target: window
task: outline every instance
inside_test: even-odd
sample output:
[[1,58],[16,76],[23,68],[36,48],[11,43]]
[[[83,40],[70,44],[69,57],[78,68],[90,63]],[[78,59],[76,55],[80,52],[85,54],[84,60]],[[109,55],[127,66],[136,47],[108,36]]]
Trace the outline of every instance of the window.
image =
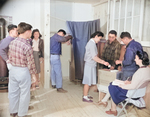
[[131,33],[132,37],[133,38],[137,41],[138,41],[144,46],[150,46],[150,26],[150,17],[149,13],[150,9],[150,1],[148,0],[111,0],[107,1],[110,2],[110,29],[108,30],[114,29],[118,32],[119,36],[122,31],[127,31]]

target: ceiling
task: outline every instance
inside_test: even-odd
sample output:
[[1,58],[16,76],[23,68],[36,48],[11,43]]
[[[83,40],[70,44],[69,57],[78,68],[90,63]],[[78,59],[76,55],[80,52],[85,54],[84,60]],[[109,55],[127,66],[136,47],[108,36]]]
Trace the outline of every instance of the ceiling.
[[54,0],[57,1],[61,1],[70,2],[81,3],[94,4],[100,2],[102,0]]

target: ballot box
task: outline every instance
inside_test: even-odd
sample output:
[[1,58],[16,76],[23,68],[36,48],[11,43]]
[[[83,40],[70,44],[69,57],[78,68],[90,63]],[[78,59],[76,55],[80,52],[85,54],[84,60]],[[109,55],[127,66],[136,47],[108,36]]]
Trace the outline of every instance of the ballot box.
[[118,70],[113,70],[103,69],[99,69],[98,72],[98,84],[106,86],[109,86],[110,82],[114,81],[116,79],[117,75],[119,72]]

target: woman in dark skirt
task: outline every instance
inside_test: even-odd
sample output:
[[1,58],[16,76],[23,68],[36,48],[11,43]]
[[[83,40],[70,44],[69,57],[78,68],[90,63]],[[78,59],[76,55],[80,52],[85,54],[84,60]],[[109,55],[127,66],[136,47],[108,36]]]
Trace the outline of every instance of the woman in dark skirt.
[[37,80],[36,84],[36,88],[39,88],[40,78],[39,80],[40,66],[40,61],[43,62],[44,58],[43,60],[44,56],[44,43],[42,39],[41,40],[42,35],[40,33],[38,29],[34,29],[32,33],[32,37],[31,35],[32,41],[31,45],[33,49],[33,54],[36,68],[37,72],[36,76]]
[[111,103],[111,109],[108,111],[105,112],[108,114],[112,114],[116,116],[117,116],[117,112],[116,108],[117,104],[118,104],[123,101],[127,98],[129,97],[129,93],[131,96],[133,94],[130,94],[133,90],[138,89],[132,98],[139,98],[144,96],[145,95],[145,91],[143,91],[147,89],[145,88],[148,84],[150,81],[150,68],[148,67],[149,63],[148,54],[145,52],[140,52],[138,51],[136,55],[135,60],[136,64],[140,67],[134,74],[132,78],[132,81],[119,81],[123,83],[119,84],[117,85],[119,86],[114,85],[111,83],[110,82],[109,88],[109,92],[112,98]]

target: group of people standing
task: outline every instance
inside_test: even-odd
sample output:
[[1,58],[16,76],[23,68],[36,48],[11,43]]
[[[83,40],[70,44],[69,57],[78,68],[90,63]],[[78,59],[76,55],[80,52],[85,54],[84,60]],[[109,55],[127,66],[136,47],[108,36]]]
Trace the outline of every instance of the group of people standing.
[[135,95],[133,101],[134,103],[134,99],[139,100],[145,95],[146,87],[150,81],[150,67],[148,67],[149,63],[149,58],[147,53],[143,51],[141,44],[135,41],[128,32],[122,32],[120,36],[121,40],[125,45],[125,53],[122,59],[120,56],[121,54],[121,45],[117,40],[117,33],[115,30],[111,30],[108,35],[108,39],[104,47],[101,60],[98,56],[97,48],[96,45],[104,35],[102,32],[98,31],[91,35],[91,38],[87,44],[85,48],[86,52],[85,51],[84,62],[85,60],[84,73],[83,80],[82,84],[84,84],[83,93],[83,102],[93,102],[93,97],[88,94],[89,90],[92,85],[96,85],[96,67],[97,63],[103,64],[103,68],[106,69],[115,70],[113,69],[118,69],[119,65],[123,69],[119,72],[115,81],[119,82],[121,83],[116,86],[111,83],[110,84],[108,88],[108,92],[103,99],[102,99],[97,103],[100,105],[107,106],[109,97],[111,97],[112,98],[111,103],[111,109],[105,113],[109,114],[112,114],[116,116],[117,116],[117,114],[116,105],[123,101],[128,97],[130,90],[134,90],[139,89]]
[[27,116],[28,108],[29,108],[30,96],[30,89],[34,90],[39,87],[40,79],[39,80],[40,66],[40,61],[42,62],[43,61],[44,53],[44,44],[42,38],[41,40],[41,35],[38,29],[34,29],[32,33],[32,27],[31,25],[24,22],[22,22],[17,26],[12,24],[8,26],[8,30],[9,36],[3,39],[0,43],[0,55],[5,62],[6,60],[7,67],[9,71],[9,80],[8,89],[9,107],[10,115],[13,117],[23,117]]
[[[42,35],[40,33],[38,29],[31,30],[32,26],[31,25],[24,22],[22,22],[17,26],[12,24],[8,26],[8,30],[9,36],[3,39],[0,43],[0,55],[2,59],[1,60],[6,62],[7,67],[9,71],[9,80],[8,89],[9,107],[10,115],[13,117],[26,117],[29,108],[30,96],[30,91],[32,91],[38,88],[39,88],[40,81],[39,74],[41,70],[40,69],[40,63],[43,62],[44,54],[44,43],[42,39],[41,40]],[[60,30],[53,36],[52,36],[50,40],[51,42],[50,54],[51,54],[50,58],[51,68],[51,80],[52,86],[53,88],[57,88],[57,91],[61,93],[66,93],[67,91],[62,88],[62,79],[61,64],[60,60],[61,50],[61,43],[67,43],[68,46],[72,37],[71,35],[64,36],[67,34],[64,30]]]
[[[110,114],[117,115],[116,105],[127,98],[126,94],[130,89],[143,88],[147,85],[150,80],[150,68],[148,67],[149,63],[149,59],[147,53],[143,51],[141,44],[135,41],[128,32],[122,32],[120,36],[121,40],[126,46],[126,50],[123,59],[120,59],[121,44],[117,40],[117,31],[111,30],[108,35],[108,40],[105,45],[102,55],[102,58],[99,58],[96,44],[105,36],[102,32],[98,31],[91,35],[91,38],[87,44],[85,48],[85,54],[84,59],[85,63],[83,80],[82,84],[84,84],[83,93],[83,102],[92,102],[92,96],[88,95],[90,87],[93,85],[96,85],[96,69],[97,63],[102,64],[104,69],[117,69],[121,65],[122,69],[117,78],[117,79],[122,81],[125,84],[116,86],[110,83],[109,90],[104,99],[99,102],[99,105],[107,106],[107,101],[110,96],[112,97],[112,105],[110,110],[105,113]],[[22,21],[18,26],[14,25],[9,25],[8,28],[9,36],[4,39],[0,42],[0,55],[7,64],[9,72],[9,91],[8,95],[9,99],[9,109],[12,117],[17,117],[15,116],[23,117],[27,115],[30,99],[30,89],[34,90],[39,87],[40,79],[39,80],[40,66],[40,62],[43,62],[44,54],[44,43],[42,39],[41,40],[41,35],[38,29],[32,30],[32,26]],[[73,38],[71,35],[66,35],[66,32],[61,29],[50,38],[50,53],[51,75],[51,81],[52,87],[57,89],[57,92],[66,93],[67,91],[63,89],[62,82],[62,75],[60,58],[61,52],[61,44],[64,43],[70,45]],[[130,81],[128,81],[128,77],[132,77]]]

